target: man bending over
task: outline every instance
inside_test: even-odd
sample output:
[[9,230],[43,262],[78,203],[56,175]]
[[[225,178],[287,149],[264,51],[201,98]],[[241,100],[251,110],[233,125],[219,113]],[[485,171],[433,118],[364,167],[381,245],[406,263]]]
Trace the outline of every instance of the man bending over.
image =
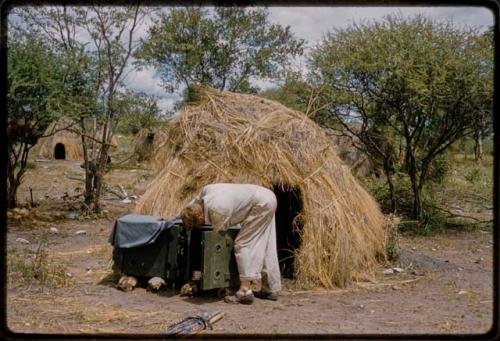
[[211,224],[215,232],[226,231],[229,227],[240,224],[241,228],[235,240],[234,249],[240,280],[240,287],[235,296],[226,296],[225,301],[235,303],[251,304],[254,300],[254,295],[251,289],[251,281],[262,279],[262,289],[259,296],[266,299],[277,300],[281,287],[281,281],[278,261],[276,241],[275,213],[277,206],[277,201],[274,193],[270,190],[260,186],[249,184],[218,183],[205,186],[199,194],[181,212],[180,216],[185,227],[189,229],[196,228],[204,224]]

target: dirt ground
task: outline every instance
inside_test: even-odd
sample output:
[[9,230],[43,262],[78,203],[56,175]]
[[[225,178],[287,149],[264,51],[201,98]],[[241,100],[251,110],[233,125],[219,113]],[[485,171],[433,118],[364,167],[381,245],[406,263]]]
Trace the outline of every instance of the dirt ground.
[[[402,273],[384,274],[382,267],[373,282],[357,283],[346,289],[300,291],[290,289],[294,284],[285,280],[285,289],[278,302],[258,300],[251,306],[227,304],[217,297],[180,297],[178,291],[169,290],[154,294],[141,287],[129,293],[118,290],[111,279],[112,249],[107,240],[116,216],[133,211],[134,203],[124,203],[109,193],[105,198],[106,218],[90,219],[77,219],[75,203],[70,199],[80,192],[81,182],[73,179],[84,175],[78,162],[56,161],[52,162],[36,162],[36,167],[29,171],[21,188],[19,198],[23,201],[30,197],[30,186],[40,215],[52,213],[57,218],[29,220],[11,217],[8,222],[7,254],[19,253],[26,249],[35,251],[43,234],[47,237],[47,253],[52,264],[63,264],[68,282],[65,287],[41,285],[36,281],[26,283],[10,275],[7,285],[7,323],[10,330],[17,333],[63,333],[162,334],[170,323],[201,310],[211,311],[222,310],[226,316],[214,326],[214,330],[204,333],[235,334],[450,334],[484,334],[492,327],[493,309],[493,241],[491,228],[452,230],[430,237],[402,237],[400,241],[401,257],[399,261],[386,267],[401,267]],[[106,181],[112,186],[122,185],[130,195],[141,195],[153,173],[145,169],[121,169],[112,172]],[[83,230],[85,234],[75,234]]]

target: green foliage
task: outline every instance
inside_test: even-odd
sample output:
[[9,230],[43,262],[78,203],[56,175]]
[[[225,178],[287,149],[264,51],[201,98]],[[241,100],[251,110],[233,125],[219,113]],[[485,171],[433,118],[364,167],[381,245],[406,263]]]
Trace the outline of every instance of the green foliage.
[[[396,205],[396,212],[405,216],[409,216],[412,207],[413,197],[410,178],[403,173],[397,173],[393,179],[395,189]],[[361,179],[361,180],[380,205],[381,208],[384,213],[391,213],[391,199],[389,190],[387,186],[385,178],[366,177]]]
[[465,179],[471,183],[474,183],[478,181],[481,176],[481,170],[477,167],[475,167],[471,169],[464,174]]
[[289,72],[282,86],[275,89],[271,89],[261,92],[259,95],[266,98],[277,101],[290,108],[306,113],[308,108],[309,98],[312,90],[310,85],[304,80],[297,73]]
[[117,106],[120,113],[116,131],[120,133],[129,133],[136,134],[141,128],[150,128],[157,125],[163,118],[160,110],[157,105],[157,101],[154,96],[150,96],[144,93],[137,93],[129,91],[117,100]]
[[436,183],[442,183],[447,175],[451,168],[451,163],[449,157],[447,153],[443,153],[435,158],[432,163],[429,172],[429,180]]
[[[396,214],[402,218],[402,222],[399,225],[399,230],[403,232],[413,231],[414,232],[427,233],[435,230],[441,228],[445,221],[443,214],[437,209],[438,205],[432,194],[429,190],[424,191],[423,196],[423,219],[419,220],[411,220],[414,198],[411,181],[405,173],[398,172],[393,178],[395,190],[396,206]],[[391,200],[390,193],[384,178],[367,177],[360,180],[374,197],[380,205],[381,208],[384,213],[391,213]]]
[[25,143],[32,146],[37,142],[47,127],[56,117],[55,104],[59,89],[62,85],[62,71],[60,67],[60,59],[50,48],[39,41],[33,35],[23,36],[14,33],[9,37],[8,62],[8,91],[7,95],[8,125],[8,137],[10,143]]
[[[425,219],[422,198],[426,183],[435,175],[439,181],[440,175],[445,169],[436,160],[452,144],[464,136],[472,134],[484,117],[491,116],[492,98],[492,65],[493,51],[490,40],[472,29],[454,27],[451,22],[434,22],[421,16],[406,18],[398,16],[387,16],[383,21],[363,24],[353,24],[349,28],[332,32],[314,49],[310,57],[311,79],[316,86],[327,86],[328,90],[323,93],[324,101],[330,103],[329,107],[317,114],[324,117],[321,121],[337,123],[348,129],[347,122],[359,122],[360,130],[355,133],[372,157],[387,166],[385,170],[386,174],[399,170],[406,172],[411,179],[413,196],[412,218],[422,221]],[[401,157],[397,157],[397,151],[403,151]],[[373,136],[384,136],[378,140]]]
[[210,9],[195,7],[173,8],[149,29],[148,35],[135,55],[139,60],[141,65],[152,65],[157,68],[167,90],[172,92],[179,85],[188,86],[198,84],[205,84],[219,89],[243,92],[256,92],[249,84],[250,77],[273,78],[282,75],[290,57],[301,54],[303,42],[294,38],[290,28],[269,23],[267,10],[236,7],[217,7]]
[[16,30],[11,30],[8,39],[9,48],[7,66],[8,87],[7,92],[7,149],[8,153],[7,174],[7,195],[8,207],[12,208],[17,206],[17,190],[21,182],[27,166],[29,151],[43,135],[48,125],[59,116],[58,106],[60,95],[60,90],[64,82],[64,74],[60,56],[42,41],[38,40],[36,35],[30,34],[22,34]]

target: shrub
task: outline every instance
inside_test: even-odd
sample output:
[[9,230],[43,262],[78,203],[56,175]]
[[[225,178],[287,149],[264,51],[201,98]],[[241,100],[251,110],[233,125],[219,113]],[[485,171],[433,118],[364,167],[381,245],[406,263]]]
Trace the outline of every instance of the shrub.
[[449,158],[447,154],[442,154],[436,158],[433,162],[430,168],[429,175],[429,179],[434,182],[437,183],[442,183],[444,180],[446,175],[447,175],[451,168],[450,162]]
[[466,172],[464,176],[466,180],[470,182],[470,183],[474,183],[480,178],[481,174],[480,169],[477,167],[475,167],[469,171]]
[[[396,212],[402,219],[398,226],[398,230],[402,232],[408,232],[418,234],[427,234],[437,229],[441,229],[447,221],[440,210],[437,209],[437,205],[432,195],[429,191],[425,190],[422,197],[423,202],[424,216],[423,221],[408,220],[412,210],[414,198],[410,180],[404,173],[399,173],[394,176],[393,181],[395,190],[396,206]],[[377,179],[372,177],[363,179],[365,186],[376,199],[384,213],[390,213],[391,207],[390,193],[385,178],[383,177]],[[390,257],[390,250],[388,250],[388,256]]]

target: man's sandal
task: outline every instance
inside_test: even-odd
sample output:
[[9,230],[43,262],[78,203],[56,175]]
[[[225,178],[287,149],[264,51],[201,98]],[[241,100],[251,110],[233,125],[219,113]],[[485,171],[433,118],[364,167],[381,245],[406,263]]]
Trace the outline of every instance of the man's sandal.
[[252,304],[254,301],[254,296],[252,292],[250,290],[250,293],[244,294],[239,294],[239,292],[238,291],[235,295],[231,295],[225,296],[224,301],[227,303],[235,303],[248,304]]
[[279,294],[275,292],[268,292],[262,291],[258,291],[253,293],[256,295],[254,296],[261,299],[265,299],[269,300],[276,301],[278,300]]

